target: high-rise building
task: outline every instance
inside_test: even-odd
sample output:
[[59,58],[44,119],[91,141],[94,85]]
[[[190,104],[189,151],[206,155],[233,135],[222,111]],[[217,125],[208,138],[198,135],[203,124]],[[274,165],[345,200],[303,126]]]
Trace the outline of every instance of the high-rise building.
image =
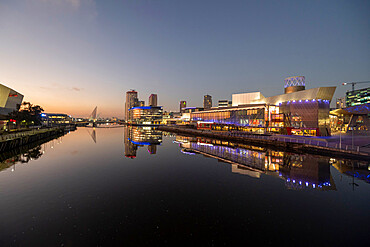
[[363,104],[368,103],[370,103],[370,87],[368,88],[367,88],[351,91],[346,92],[346,106],[349,107]]
[[205,94],[203,103],[204,109],[210,109],[212,106],[212,96],[208,95],[206,95]]
[[157,106],[157,94],[151,94],[149,97],[149,106]]
[[137,107],[138,106],[145,106],[145,101],[138,101]]
[[125,120],[128,121],[131,119],[129,110],[133,107],[134,107],[138,104],[138,100],[137,96],[138,96],[137,92],[134,90],[130,90],[132,91],[127,91],[126,94],[125,111]]
[[185,101],[180,101],[180,113],[182,113],[184,108],[186,108],[186,106],[187,102]]

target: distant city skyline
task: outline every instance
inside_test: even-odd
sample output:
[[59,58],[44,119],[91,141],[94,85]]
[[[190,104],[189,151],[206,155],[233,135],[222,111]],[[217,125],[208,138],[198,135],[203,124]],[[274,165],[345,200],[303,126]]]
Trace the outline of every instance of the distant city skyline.
[[[221,100],[231,100],[231,93],[260,91],[265,97],[282,94],[284,90],[284,79],[290,76],[306,76],[306,89],[324,86],[338,86],[333,99],[344,97],[347,90],[351,90],[351,85],[341,86],[343,82],[370,80],[370,17],[370,3],[366,1],[281,1],[277,2],[261,1],[162,1],[150,2],[128,1],[123,2],[87,0],[3,0],[0,4],[0,27],[2,34],[0,41],[0,83],[22,93],[25,101],[40,105],[49,113],[64,113],[77,117],[87,117],[97,105],[101,117],[124,117],[126,91],[133,89],[138,92],[138,98],[147,100],[154,91],[158,96],[158,105],[163,106],[165,111],[179,111],[179,100],[187,101],[187,106],[203,106],[204,95],[211,95],[214,102]],[[356,85],[356,89],[369,87],[369,84]]]

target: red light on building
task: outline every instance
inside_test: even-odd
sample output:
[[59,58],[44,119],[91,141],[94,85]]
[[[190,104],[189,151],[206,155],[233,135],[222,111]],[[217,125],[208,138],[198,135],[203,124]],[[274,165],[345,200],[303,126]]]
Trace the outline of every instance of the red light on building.
[[9,97],[18,97],[18,95],[16,94],[9,94]]

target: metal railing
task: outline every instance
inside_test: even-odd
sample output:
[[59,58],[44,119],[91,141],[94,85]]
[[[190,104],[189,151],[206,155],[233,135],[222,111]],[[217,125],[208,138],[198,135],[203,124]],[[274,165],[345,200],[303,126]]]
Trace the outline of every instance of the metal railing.
[[290,136],[270,135],[245,132],[234,131],[228,132],[209,130],[204,130],[186,129],[190,132],[194,132],[195,135],[200,132],[203,133],[211,133],[226,137],[233,137],[250,138],[260,140],[279,141],[281,142],[302,144],[306,145],[340,150],[360,152],[362,147],[353,145],[341,144],[337,142],[329,142],[326,140],[319,140],[316,138],[303,137],[299,138],[299,137]]
[[361,148],[360,146],[351,145],[343,144],[336,142],[329,142],[326,140],[321,140],[310,138],[297,138],[293,136],[288,136],[290,137],[284,136],[272,135],[254,134],[250,133],[230,132],[217,132],[220,134],[225,136],[238,137],[246,137],[256,139],[275,141],[285,142],[290,143],[296,143],[313,146],[323,147],[341,150],[352,151],[360,152]]

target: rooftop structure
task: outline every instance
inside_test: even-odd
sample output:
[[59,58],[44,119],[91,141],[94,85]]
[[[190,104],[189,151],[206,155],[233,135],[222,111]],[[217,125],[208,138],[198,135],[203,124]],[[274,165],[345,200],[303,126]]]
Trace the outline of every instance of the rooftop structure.
[[285,84],[284,86],[286,95],[288,93],[290,93],[305,90],[305,77],[303,76],[292,76],[294,77],[289,77],[284,80]]
[[240,105],[249,104],[257,100],[260,100],[265,97],[259,92],[251,92],[249,93],[244,93],[232,94],[232,106],[236,106]]
[[218,107],[228,107],[232,106],[232,101],[226,100],[219,100],[218,103]]

